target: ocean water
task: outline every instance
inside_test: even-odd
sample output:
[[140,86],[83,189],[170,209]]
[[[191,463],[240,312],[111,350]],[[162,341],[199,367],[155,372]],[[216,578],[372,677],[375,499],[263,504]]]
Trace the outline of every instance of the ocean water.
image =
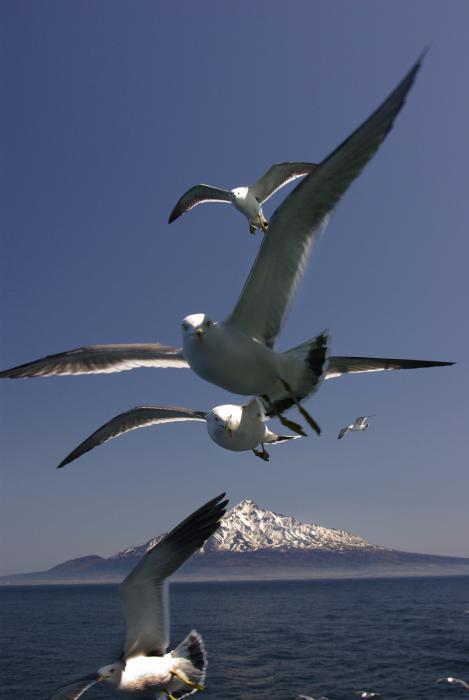
[[[299,693],[316,697],[323,694],[334,700],[354,699],[356,690],[375,690],[385,698],[410,700],[469,697],[469,692],[453,686],[435,684],[435,678],[451,675],[469,680],[469,613],[469,577],[441,578],[175,584],[171,585],[172,641],[177,644],[192,627],[203,634],[209,656],[207,691],[198,695],[207,700],[291,700]],[[1,700],[45,700],[57,686],[118,658],[124,629],[116,586],[0,587]],[[93,699],[115,697],[102,686],[90,690],[84,697]]]

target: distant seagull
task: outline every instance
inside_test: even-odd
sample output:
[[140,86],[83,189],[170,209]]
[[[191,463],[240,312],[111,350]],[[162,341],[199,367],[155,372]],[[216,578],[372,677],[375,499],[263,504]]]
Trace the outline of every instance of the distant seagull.
[[452,685],[458,685],[468,690],[469,690],[469,683],[461,679],[459,679],[452,677],[447,677],[445,678],[441,678],[437,679],[437,683],[445,682]]
[[176,219],[201,203],[208,202],[231,203],[237,209],[246,216],[249,222],[250,233],[254,234],[257,228],[267,231],[268,223],[264,216],[261,205],[281,188],[299,177],[310,174],[318,165],[310,163],[283,162],[272,165],[262,177],[255,183],[249,186],[238,187],[231,190],[227,190],[204,184],[195,185],[182,195],[169,216],[168,223],[172,223]]
[[369,426],[368,418],[373,416],[362,416],[356,418],[352,424],[341,429],[338,435],[338,439],[342,439],[348,432],[363,431],[367,430]]
[[[295,404],[314,431],[321,432],[318,423],[301,407],[301,401],[318,389],[324,378],[339,375],[329,374],[327,333],[285,352],[275,352],[274,346],[307,265],[309,255],[336,204],[375,153],[392,127],[420,68],[420,59],[392,93],[370,117],[291,192],[274,214],[269,225],[269,235],[264,238],[259,253],[235,308],[225,321],[216,323],[202,313],[189,315],[182,322],[183,350],[155,344],[109,346],[95,346],[53,356],[0,373],[0,377],[16,377],[67,373],[72,374],[120,371],[138,366],[189,366],[202,378],[233,393],[260,397],[283,424],[293,430],[292,424],[282,416],[284,410]],[[385,366],[373,366],[363,369],[363,360],[372,362],[373,358],[356,358],[359,371],[376,371],[395,368],[392,360],[384,360]],[[414,361],[397,361],[398,368],[452,364]],[[354,371],[347,362],[355,358],[335,358],[345,360],[345,369],[339,373]]]
[[383,696],[379,693],[374,692],[370,691],[357,691],[353,694],[357,695],[365,700],[369,700],[369,699],[382,697]]
[[[183,421],[199,421],[206,422],[208,432],[213,441],[224,448],[233,451],[243,451],[252,450],[255,455],[265,461],[269,461],[269,454],[265,449],[264,444],[276,444],[301,437],[297,435],[278,435],[270,431],[265,424],[268,418],[260,401],[255,399],[245,405],[224,405],[215,407],[209,413],[186,408],[163,406],[145,406],[137,407],[116,416],[102,426],[86,439],[59,464],[58,468],[63,467],[94,448],[120,435],[135,429],[159,424]],[[255,449],[260,445],[262,450]]]
[[48,700],[76,700],[92,685],[103,681],[112,686],[114,690],[138,697],[160,698],[163,693],[171,700],[176,700],[203,688],[206,673],[207,661],[202,637],[194,630],[171,652],[167,652],[170,637],[168,579],[218,528],[228,501],[223,499],[226,494],[222,494],[200,508],[182,522],[145,554],[119,587],[119,591],[127,627],[125,645],[120,659],[112,664],[101,667],[97,672],[73,681],[57,690]]

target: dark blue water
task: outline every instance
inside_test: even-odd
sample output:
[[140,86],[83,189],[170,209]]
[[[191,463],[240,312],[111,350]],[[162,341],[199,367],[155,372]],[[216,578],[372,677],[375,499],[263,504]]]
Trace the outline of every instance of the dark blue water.
[[[433,683],[437,677],[450,675],[469,679],[469,614],[469,577],[454,578],[181,584],[172,585],[172,640],[177,644],[193,626],[203,634],[209,656],[207,691],[197,696],[209,700],[292,700],[298,692],[314,696],[326,693],[332,700],[354,699],[353,691],[364,689],[380,691],[385,698],[409,700],[468,697],[467,690]],[[116,586],[66,586],[62,587],[0,587],[2,700],[43,700],[61,683],[90,672],[118,657],[124,630]],[[112,697],[103,686],[84,695],[91,700]]]

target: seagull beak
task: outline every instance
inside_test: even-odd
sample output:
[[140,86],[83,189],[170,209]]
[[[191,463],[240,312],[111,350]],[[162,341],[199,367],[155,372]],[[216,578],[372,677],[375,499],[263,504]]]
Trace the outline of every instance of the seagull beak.
[[199,341],[201,341],[204,334],[204,330],[201,328],[197,328],[196,331],[196,335]]
[[233,429],[230,421],[231,417],[231,415],[227,421],[226,421],[225,425],[225,429],[229,434],[232,438],[232,431]]

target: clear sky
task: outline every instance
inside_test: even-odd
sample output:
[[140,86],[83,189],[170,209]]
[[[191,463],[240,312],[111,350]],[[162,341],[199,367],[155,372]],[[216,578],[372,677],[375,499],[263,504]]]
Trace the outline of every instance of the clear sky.
[[[456,367],[352,377],[327,382],[307,406],[323,428],[323,435],[271,448],[271,463],[223,450],[210,441],[203,424],[180,424],[136,431],[103,446],[61,471],[54,467],[78,443],[113,415],[139,404],[173,404],[205,409],[240,398],[208,384],[187,370],[140,370],[110,375],[7,381],[0,384],[2,435],[2,573],[42,569],[69,558],[93,553],[106,555],[162,532],[207,499],[226,489],[233,505],[245,496],[268,508],[330,527],[345,528],[379,544],[414,551],[469,556],[468,379],[468,139],[469,3],[462,1],[407,0],[200,2],[11,0],[3,3],[7,73],[1,96],[4,146],[1,265],[2,368],[86,344],[141,341],[180,344],[180,320],[189,313],[203,312],[222,320],[234,305],[260,243],[260,235],[249,237],[247,222],[232,208],[205,204],[168,227],[167,215],[183,191],[199,181],[229,188],[254,181],[271,163],[284,160],[321,160],[375,108],[403,76],[425,46],[431,47],[415,86],[391,134],[371,164],[344,197],[314,254],[278,347],[285,350],[329,327],[333,354],[370,355],[458,361]],[[338,428],[363,413],[376,413],[369,431],[337,442]],[[268,217],[285,194],[285,189],[265,206]]]

